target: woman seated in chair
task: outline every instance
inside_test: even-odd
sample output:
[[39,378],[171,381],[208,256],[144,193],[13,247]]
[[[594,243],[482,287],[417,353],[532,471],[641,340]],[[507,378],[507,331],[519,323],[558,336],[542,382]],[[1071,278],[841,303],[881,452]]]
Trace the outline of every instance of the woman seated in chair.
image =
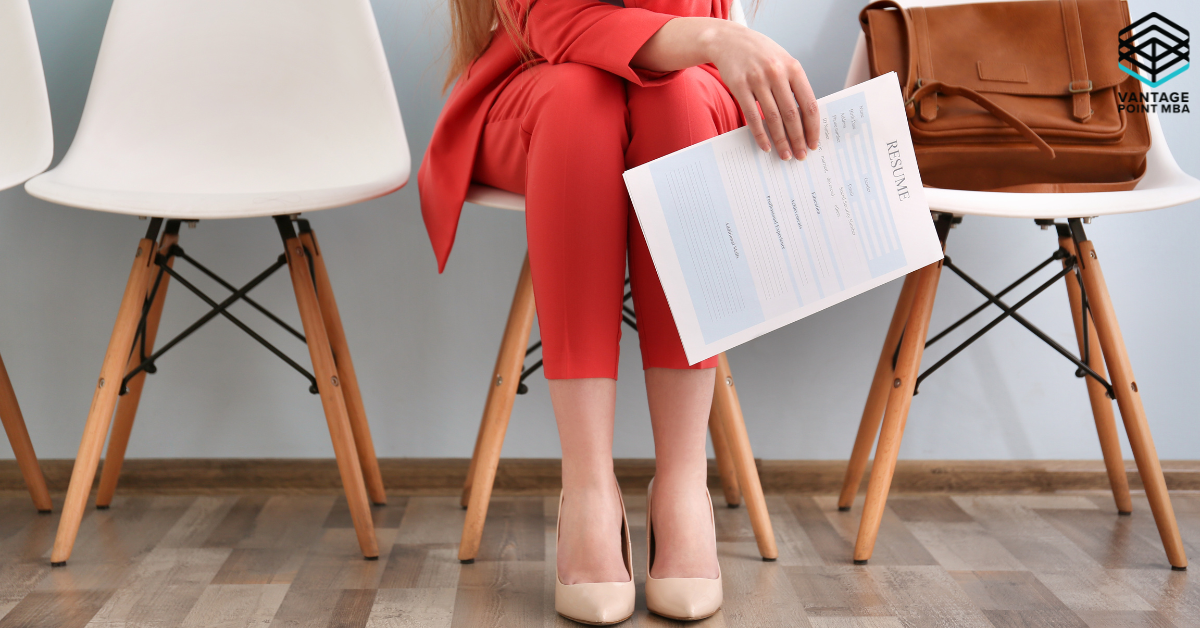
[[817,143],[817,104],[800,64],[769,38],[728,20],[733,0],[624,0],[528,0],[450,0],[453,35],[448,79],[455,85],[439,120],[419,174],[422,209],[441,270],[445,265],[469,183],[473,182],[525,195],[528,244],[545,370],[561,440],[563,494],[557,550],[556,609],[566,617],[590,623],[616,623],[632,614],[634,591],[625,549],[624,513],[612,466],[612,444],[624,278],[628,262],[656,451],[656,478],[652,485],[653,555],[647,586],[647,607],[675,619],[698,619],[716,612],[722,598],[707,482],[706,435],[716,359],[689,364],[622,178],[623,171],[748,123],[763,151],[775,150],[781,159],[803,158]]

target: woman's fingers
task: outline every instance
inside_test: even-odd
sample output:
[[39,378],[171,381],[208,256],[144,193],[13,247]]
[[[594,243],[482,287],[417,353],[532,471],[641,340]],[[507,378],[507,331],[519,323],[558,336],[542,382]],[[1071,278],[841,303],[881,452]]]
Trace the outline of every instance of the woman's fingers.
[[780,158],[786,160],[791,158],[792,154],[782,117],[769,84],[761,84],[755,91],[755,95],[762,110],[767,129],[776,148]]
[[743,66],[730,69],[727,80],[759,147],[768,153],[773,145],[782,159],[805,158],[808,152],[816,149],[819,139],[819,114],[816,99],[800,64],[781,50],[784,60],[778,55],[760,57]]
[[805,159],[807,151],[805,136],[801,113],[788,81],[784,79],[772,84],[772,96],[779,111],[792,153],[799,159]]
[[817,101],[810,84],[802,68],[797,64],[790,79],[790,85],[792,93],[797,101],[804,130],[804,140],[810,150],[816,150],[819,141],[820,129],[819,111]]
[[738,91],[735,96],[742,111],[747,125],[750,129],[758,146],[765,152],[769,152],[771,147],[770,138],[765,130],[753,93],[747,89]]
[[818,145],[820,134],[819,113],[815,97],[801,65],[783,49],[764,35],[740,27],[734,29],[730,37],[720,41],[712,51],[712,61],[720,72],[721,77],[730,88],[759,147],[768,153],[773,145],[785,161],[794,155],[802,159]]

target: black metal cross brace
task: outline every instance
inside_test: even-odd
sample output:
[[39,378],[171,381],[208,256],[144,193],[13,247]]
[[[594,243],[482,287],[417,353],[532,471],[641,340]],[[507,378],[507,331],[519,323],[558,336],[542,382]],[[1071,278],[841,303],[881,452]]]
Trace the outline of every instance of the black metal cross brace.
[[[987,300],[926,342],[926,348],[938,341],[989,306],[995,306],[1003,312],[964,341],[931,366],[917,378],[914,394],[918,393],[921,382],[1005,319],[1012,318],[1076,366],[1076,377],[1091,377],[1104,386],[1109,397],[1113,398],[1112,386],[1108,381],[1089,366],[1088,321],[1090,310],[1082,280],[1078,273],[1076,257],[1066,250],[1060,247],[1047,259],[995,295],[954,264],[949,256],[943,258],[943,265],[961,278]],[[1076,356],[1016,311],[1068,274],[1074,274],[1082,295],[1083,337],[1082,345],[1084,349],[1082,358]],[[1056,260],[1063,260],[1063,269],[1010,307],[1001,298]],[[893,357],[893,368],[898,358],[899,342]],[[1055,225],[1061,228],[1070,228],[1066,225]]]
[[[223,316],[306,378],[310,382],[309,393],[318,394],[315,376],[228,311],[229,307],[239,301],[244,301],[300,340],[306,342],[304,335],[249,297],[248,293],[281,268],[287,265],[286,255],[281,254],[273,263],[242,287],[237,288],[191,257],[179,245],[172,245],[165,254],[157,253],[153,263],[159,267],[152,289],[144,300],[141,316],[130,354],[137,350],[140,362],[123,377],[120,394],[124,395],[128,391],[127,385],[136,375],[144,371],[151,374],[157,371],[155,363],[164,354],[218,315]],[[151,355],[146,357],[146,326],[151,307],[160,287],[164,273],[168,275],[213,308]],[[184,260],[233,293],[219,303],[210,297],[171,267],[169,262],[173,258]]]

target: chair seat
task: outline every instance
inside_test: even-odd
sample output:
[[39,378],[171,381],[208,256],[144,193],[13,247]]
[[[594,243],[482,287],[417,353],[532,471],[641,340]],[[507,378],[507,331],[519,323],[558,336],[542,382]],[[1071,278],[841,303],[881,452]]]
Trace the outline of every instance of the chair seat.
[[1034,219],[1060,219],[1090,217],[1147,211],[1177,206],[1200,199],[1200,181],[1181,173],[1173,185],[1158,187],[1140,187],[1132,191],[1118,192],[1052,194],[1048,193],[1011,193],[983,192],[930,188],[924,190],[931,210],[955,214]]
[[123,214],[187,220],[245,218],[307,212],[345,206],[386,195],[404,186],[408,178],[408,169],[400,170],[384,178],[351,185],[309,189],[287,189],[275,191],[218,193],[210,192],[184,193],[106,189],[75,185],[59,176],[62,170],[56,169],[30,180],[25,188],[34,197],[64,205]]
[[1148,211],[1181,205],[1200,199],[1200,181],[1183,172],[1171,154],[1157,114],[1149,114],[1148,119],[1152,141],[1147,158],[1146,174],[1133,191],[1074,193],[1017,193],[987,192],[930,188],[925,190],[930,209],[954,214],[1035,219],[1054,219],[1079,218]]
[[525,208],[525,197],[522,195],[479,184],[471,184],[465,202],[482,206],[523,212]]

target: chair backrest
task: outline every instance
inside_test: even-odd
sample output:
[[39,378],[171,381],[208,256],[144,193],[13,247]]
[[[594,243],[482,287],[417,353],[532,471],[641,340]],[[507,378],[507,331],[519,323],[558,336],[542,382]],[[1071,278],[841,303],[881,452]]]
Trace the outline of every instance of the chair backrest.
[[[1169,149],[1157,113],[1147,113],[1151,136],[1151,147],[1147,157],[1147,172],[1133,192],[1113,192],[1082,194],[1021,194],[1022,204],[1014,204],[1006,193],[927,189],[927,199],[934,210],[997,216],[1035,215],[1040,218],[1054,217],[1058,215],[1100,215],[1157,209],[1186,203],[1200,197],[1200,183],[1182,171]],[[870,73],[864,36],[860,31],[844,85],[848,87],[870,79]],[[964,4],[964,0],[898,0],[905,7]],[[996,2],[1013,0],[969,0],[973,2]]]
[[50,163],[53,156],[53,131],[44,75],[30,11],[27,0],[0,0],[0,190],[17,185],[44,170]]
[[40,196],[51,187],[122,191],[146,195],[185,194],[219,196],[288,194],[380,183],[377,195],[397,189],[408,180],[410,158],[393,85],[369,0],[114,0],[81,122],[70,151],[56,169],[29,183],[28,190]]

